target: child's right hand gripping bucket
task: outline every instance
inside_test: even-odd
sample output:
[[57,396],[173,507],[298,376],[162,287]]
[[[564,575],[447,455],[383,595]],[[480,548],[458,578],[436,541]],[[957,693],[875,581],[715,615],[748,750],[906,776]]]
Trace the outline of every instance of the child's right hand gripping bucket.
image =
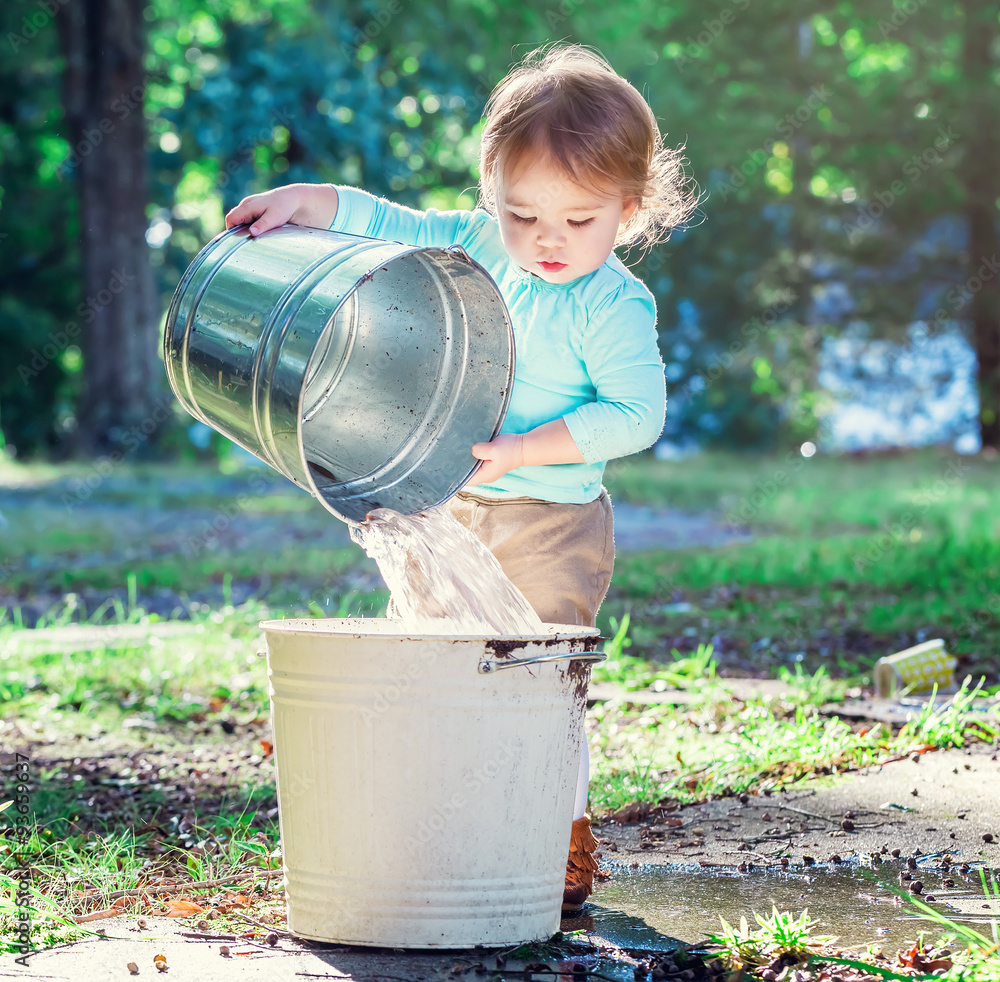
[[294,619],[265,622],[289,929],[299,936],[338,943],[409,948],[509,945],[550,938],[559,928],[590,665],[605,656],[592,650],[598,638],[595,629],[550,625],[548,636],[501,639],[405,634],[398,622],[375,619]]

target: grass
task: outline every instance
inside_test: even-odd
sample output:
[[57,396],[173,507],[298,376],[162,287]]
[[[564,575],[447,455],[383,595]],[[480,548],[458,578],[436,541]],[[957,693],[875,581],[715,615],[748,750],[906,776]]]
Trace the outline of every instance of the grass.
[[[1000,477],[998,462],[929,451],[893,457],[831,458],[781,454],[767,459],[707,454],[678,463],[628,457],[608,469],[607,483],[615,501],[715,514],[720,524],[753,536],[722,547],[621,554],[600,622],[610,657],[593,675],[627,690],[680,688],[690,697],[684,706],[600,704],[588,715],[592,756],[591,810],[600,814],[637,801],[681,800],[794,783],[927,746],[957,746],[998,736],[997,714],[971,713],[970,699],[992,693],[1000,676],[1000,519],[995,508]],[[125,465],[69,509],[61,497],[93,468],[0,462],[1,509],[7,521],[0,564],[0,696],[6,720],[33,741],[59,747],[39,754],[30,850],[35,904],[49,940],[87,930],[71,918],[128,886],[170,877],[186,882],[231,873],[255,877],[275,858],[274,782],[259,773],[269,700],[258,621],[283,615],[378,616],[388,597],[367,558],[337,537],[338,523],[289,483],[252,487],[262,471],[230,471],[213,484],[202,466]],[[871,667],[881,654],[940,635],[974,681],[903,728],[849,726],[821,709],[870,683]],[[768,675],[787,684],[784,697],[733,702],[729,678]],[[14,915],[0,898],[0,935]],[[105,746],[117,753],[106,765],[92,755]]]
[[[140,834],[129,828],[116,833],[72,832],[57,834],[49,827],[36,827],[16,850],[22,869],[28,869],[27,888],[31,909],[31,938],[35,949],[94,936],[100,924],[77,923],[76,917],[102,910],[126,910],[133,916],[175,916],[176,901],[186,900],[209,908],[208,898],[224,892],[224,886],[194,887],[195,882],[241,881],[255,902],[255,912],[283,913],[284,897],[274,889],[280,882],[261,875],[280,867],[279,832],[276,820],[264,825],[263,831],[255,826],[255,815],[243,814],[233,817],[215,816],[202,823],[192,821],[172,845],[152,831]],[[0,871],[0,954],[21,953],[15,930],[18,881]],[[245,931],[247,924],[223,918],[213,922],[213,929]],[[156,893],[156,887],[179,883],[182,890]]]
[[[46,629],[19,630],[10,611],[0,621],[0,686],[5,694],[6,712],[23,720],[82,725],[95,734],[120,725],[124,718],[135,717],[151,722],[204,720],[214,713],[261,713],[267,710],[265,665],[256,652],[264,647],[258,622],[272,614],[270,608],[254,600],[238,607],[227,605],[215,610],[191,610],[185,621],[164,621],[137,608],[120,608],[111,625],[132,625],[143,630],[119,641],[108,631],[99,630],[110,622],[102,619],[80,622],[79,637],[56,641],[46,638]],[[67,626],[70,622],[59,616],[48,618],[48,626]],[[166,633],[170,627],[183,627],[179,633]],[[84,628],[99,628],[91,637]]]
[[[971,670],[996,678],[1000,670],[1000,516],[993,505],[1000,487],[1000,463],[929,449],[898,456],[801,458],[793,453],[758,459],[708,453],[677,463],[627,458],[610,466],[607,481],[613,500],[698,511],[714,509],[725,526],[750,531],[754,539],[718,548],[620,555],[605,616],[633,615],[635,654],[650,660],[667,660],[672,646],[685,651],[718,634],[739,653],[769,669],[800,653],[812,669],[825,662],[841,673],[869,667],[879,655],[901,647],[906,638],[943,636]],[[691,607],[681,614],[666,610],[680,598]]]
[[816,924],[805,908],[797,918],[791,913],[779,911],[773,906],[770,917],[755,913],[758,928],[751,931],[746,917],[741,918],[738,928],[733,928],[725,919],[720,917],[722,928],[720,935],[709,935],[709,941],[721,948],[732,969],[760,968],[771,963],[776,957],[789,956],[789,965],[805,960],[812,950],[828,945],[834,938],[826,936],[817,936],[813,934]]
[[962,747],[979,740],[995,740],[1000,731],[998,710],[974,717],[968,712],[971,700],[982,693],[982,687],[965,684],[957,694],[896,731],[882,723],[856,729],[837,716],[822,713],[816,705],[784,700],[749,700],[735,710],[724,690],[698,704],[681,707],[651,706],[630,710],[598,705],[588,716],[588,738],[592,751],[590,806],[597,815],[612,812],[636,801],[672,800],[687,803],[759,789],[780,789],[817,776],[836,774],[874,765],[912,752],[933,748]]
[[[816,971],[824,978],[837,978],[832,969],[838,967],[854,970],[845,978],[862,978],[905,980],[915,978],[942,979],[946,982],[998,982],[1000,978],[1000,922],[992,919],[990,937],[967,924],[955,922],[927,903],[889,884],[884,884],[916,916],[936,926],[940,935],[935,945],[929,945],[921,938],[909,948],[899,951],[892,960],[871,945],[867,957],[846,957],[834,946],[835,938],[814,935],[816,924],[805,909],[799,914],[780,912],[773,906],[770,917],[755,913],[757,928],[751,928],[745,916],[735,928],[720,917],[721,931],[708,939],[714,949],[710,957],[721,957],[727,968],[737,976],[770,967],[773,975],[775,965],[786,974],[794,966]],[[1000,898],[1000,882],[980,870],[984,896],[995,907]]]

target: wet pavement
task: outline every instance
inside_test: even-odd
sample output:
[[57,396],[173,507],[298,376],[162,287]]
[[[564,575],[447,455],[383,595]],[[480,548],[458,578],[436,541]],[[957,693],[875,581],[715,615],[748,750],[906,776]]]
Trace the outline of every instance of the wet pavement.
[[[743,874],[732,868],[707,870],[699,867],[654,866],[614,868],[611,879],[594,892],[587,931],[625,949],[670,950],[678,943],[674,938],[698,939],[721,930],[720,916],[735,928],[743,916],[756,929],[755,912],[767,917],[773,909],[800,914],[806,909],[816,924],[815,935],[836,937],[844,947],[878,943],[896,949],[914,941],[918,931],[929,928],[899,896],[898,869],[874,870],[863,866],[822,864],[807,869],[757,869]],[[990,913],[1000,918],[1000,904],[987,904],[976,872],[962,876],[952,869],[956,887],[943,889],[944,873],[928,864],[919,874],[932,901],[947,917],[967,923],[984,923]]]

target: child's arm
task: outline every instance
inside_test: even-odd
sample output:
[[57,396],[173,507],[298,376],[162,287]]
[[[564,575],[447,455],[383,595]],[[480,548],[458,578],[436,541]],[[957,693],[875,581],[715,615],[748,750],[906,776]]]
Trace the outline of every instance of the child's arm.
[[564,420],[586,462],[606,461],[638,452],[655,443],[663,428],[666,404],[664,369],[657,339],[655,301],[644,287],[632,287],[614,297],[591,316],[583,335],[582,350],[588,374],[594,386],[596,398],[565,416]]
[[473,444],[472,454],[484,462],[467,482],[467,486],[492,483],[511,470],[523,466],[586,462],[562,418],[538,426],[525,434],[500,434],[491,441]]
[[337,216],[339,200],[336,188],[328,184],[293,184],[246,197],[225,216],[226,228],[253,221],[249,232],[254,236],[288,223],[319,228],[329,228]]
[[[482,222],[470,224],[468,210],[441,211],[436,209],[418,211],[375,196],[361,189],[327,184],[293,184],[246,197],[226,215],[227,229],[238,224],[252,222],[250,233],[255,236],[287,223],[322,228],[336,227],[337,231],[401,242],[424,247],[445,247],[457,244],[471,248]],[[491,259],[488,253],[477,257],[488,267]],[[498,237],[492,252],[502,254]]]

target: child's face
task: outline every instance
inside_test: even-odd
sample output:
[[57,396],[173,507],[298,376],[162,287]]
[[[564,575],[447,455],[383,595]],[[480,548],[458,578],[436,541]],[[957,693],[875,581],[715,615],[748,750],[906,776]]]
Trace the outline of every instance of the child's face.
[[499,185],[497,199],[498,221],[505,250],[520,267],[549,283],[557,284],[566,283],[596,270],[608,259],[621,224],[630,217],[635,207],[633,200],[594,191],[573,183],[557,165],[545,158],[524,160],[509,171]]

